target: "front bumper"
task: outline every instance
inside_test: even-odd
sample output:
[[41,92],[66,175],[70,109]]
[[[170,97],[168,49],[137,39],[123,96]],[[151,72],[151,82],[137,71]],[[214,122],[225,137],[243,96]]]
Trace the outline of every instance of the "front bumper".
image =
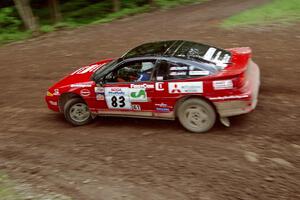
[[212,99],[215,106],[221,118],[222,117],[227,117],[239,115],[243,114],[248,113],[255,109],[256,105],[257,105],[259,89],[260,85],[260,72],[258,66],[252,61],[250,61],[247,72],[247,76],[248,78],[249,84],[246,90],[242,93],[238,95],[227,96],[223,97]]
[[61,111],[59,109],[58,101],[58,97],[56,96],[45,96],[45,100],[47,104],[48,108],[56,112],[57,112]]

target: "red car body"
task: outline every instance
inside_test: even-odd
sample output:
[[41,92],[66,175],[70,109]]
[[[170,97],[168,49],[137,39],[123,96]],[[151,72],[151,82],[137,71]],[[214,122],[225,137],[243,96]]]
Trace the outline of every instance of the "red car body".
[[[203,76],[191,77],[168,80],[163,80],[153,79],[148,81],[128,82],[99,83],[92,79],[92,75],[106,64],[114,59],[103,60],[81,68],[70,74],[49,88],[45,99],[50,110],[58,112],[63,112],[66,101],[73,97],[79,97],[84,100],[93,116],[100,115],[115,115],[119,116],[151,118],[168,119],[175,119],[178,104],[188,98],[194,97],[203,99],[211,104],[214,108],[218,116],[222,118],[248,113],[254,109],[257,103],[258,92],[260,83],[260,75],[258,66],[251,60],[252,50],[248,47],[227,49],[231,54],[230,60],[223,69],[211,75]],[[113,99],[114,96],[119,97],[123,95],[125,99]]]

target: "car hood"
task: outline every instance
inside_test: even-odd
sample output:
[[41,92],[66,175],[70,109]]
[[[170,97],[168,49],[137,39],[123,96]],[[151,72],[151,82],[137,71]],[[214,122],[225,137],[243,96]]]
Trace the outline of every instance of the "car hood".
[[74,84],[87,84],[91,82],[91,76],[100,68],[104,65],[112,60],[113,59],[106,59],[80,68],[66,76],[58,82],[51,87],[50,89],[54,89],[68,86]]

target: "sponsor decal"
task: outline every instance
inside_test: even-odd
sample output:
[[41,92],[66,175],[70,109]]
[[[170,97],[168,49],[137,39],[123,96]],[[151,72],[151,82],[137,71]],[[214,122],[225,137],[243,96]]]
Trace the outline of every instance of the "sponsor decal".
[[174,107],[167,105],[169,104],[161,103],[159,104],[155,104],[156,107],[167,108],[172,108]]
[[101,101],[99,100],[104,100],[105,99],[104,94],[97,94],[96,96],[96,100]]
[[218,81],[213,81],[213,88],[216,90],[231,89],[233,89],[233,84],[232,80],[222,80]]
[[179,72],[176,71],[174,72],[170,72],[170,75],[174,76],[179,75],[187,75],[187,72],[183,71],[177,71]]
[[102,66],[105,64],[99,64],[101,65],[97,64],[96,64],[89,66],[85,66],[77,70],[70,74],[72,75],[79,74],[83,74],[91,72],[95,72],[97,70]]
[[113,109],[125,109],[129,110],[132,109],[131,106],[131,104],[129,96],[129,88],[125,87],[105,87],[105,98],[108,108]]
[[216,48],[210,47],[205,54],[203,58],[207,60],[211,60],[216,50]]
[[157,106],[156,111],[161,112],[170,112],[170,109],[168,108],[164,108],[158,107]]
[[[170,90],[169,93],[181,93],[181,91],[178,87],[178,84],[174,84],[174,87],[169,85],[169,90]],[[172,89],[170,89],[170,88],[171,88]]]
[[211,61],[215,63],[217,64],[215,65],[222,67],[224,69],[227,65],[228,61],[230,60],[230,56],[229,54],[225,54],[222,58],[222,55],[221,57],[222,51],[215,52],[218,50],[216,48],[210,47],[206,52],[204,56],[203,55],[203,59]]
[[225,63],[228,63],[230,58],[230,55],[229,54],[225,54],[220,60],[220,57],[222,53],[220,50],[216,55],[214,59],[212,61],[216,63],[217,65],[222,67],[226,67],[228,65]]
[[111,87],[113,88],[108,88],[108,90],[105,90],[105,93],[107,93],[107,95],[115,95],[119,96],[122,95],[124,95],[122,96],[127,95],[128,91],[128,88],[115,88]]
[[55,101],[51,101],[50,99],[49,104],[50,104],[54,106],[57,106],[59,104]]
[[134,106],[130,103],[132,102],[147,102],[148,100],[147,95],[146,88],[137,88],[117,87],[105,87],[105,93],[104,97],[106,101],[108,108],[113,109],[123,109],[136,110],[141,109],[136,106]]
[[132,110],[138,111],[142,110],[141,109],[140,105],[134,104],[132,104]]
[[53,95],[57,95],[56,96],[60,95],[59,89],[54,89],[54,91]]
[[164,79],[163,76],[158,76],[155,78],[159,81],[162,81]]
[[152,84],[148,84],[144,83],[146,84],[130,84],[130,88],[138,88],[136,89],[145,88],[154,88],[154,85]]
[[188,67],[186,66],[182,66],[184,67],[171,67],[170,70],[177,71],[184,70],[188,70]]
[[104,93],[105,92],[104,87],[96,87],[94,88],[95,92],[96,93]]
[[163,82],[156,82],[155,85],[155,90],[158,91],[164,91],[163,84]]
[[70,87],[73,88],[78,88],[87,87],[91,87],[93,82],[81,82],[83,83],[79,83],[71,84]]
[[91,94],[90,90],[86,89],[82,89],[80,92],[81,95],[85,97],[90,95]]
[[146,102],[148,101],[147,96],[147,92],[146,94],[145,88],[138,89],[132,88],[134,89],[130,89],[130,101],[133,102]]
[[172,82],[168,84],[169,88],[169,93],[203,93],[203,82]]
[[159,103],[161,104],[155,104],[156,108],[156,111],[159,112],[170,112],[170,109],[174,108],[173,107],[168,105],[164,103]]
[[191,76],[196,75],[209,75],[210,72],[208,71],[191,71],[190,70],[189,75],[193,75]]
[[218,52],[213,60],[214,62],[218,62],[219,60],[219,58],[222,52],[220,51],[218,51]]

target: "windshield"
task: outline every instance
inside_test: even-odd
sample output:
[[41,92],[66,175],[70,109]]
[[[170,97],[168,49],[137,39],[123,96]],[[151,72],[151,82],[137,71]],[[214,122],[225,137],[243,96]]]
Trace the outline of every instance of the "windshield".
[[107,63],[102,67],[97,70],[92,76],[92,78],[93,80],[97,80],[110,71],[112,66],[113,66],[118,63],[118,61],[121,59],[116,59],[114,60],[113,60]]
[[156,42],[143,44],[131,50],[122,57],[125,59],[134,57],[145,56],[153,56],[164,55],[168,50],[176,41],[164,41],[160,42]]

